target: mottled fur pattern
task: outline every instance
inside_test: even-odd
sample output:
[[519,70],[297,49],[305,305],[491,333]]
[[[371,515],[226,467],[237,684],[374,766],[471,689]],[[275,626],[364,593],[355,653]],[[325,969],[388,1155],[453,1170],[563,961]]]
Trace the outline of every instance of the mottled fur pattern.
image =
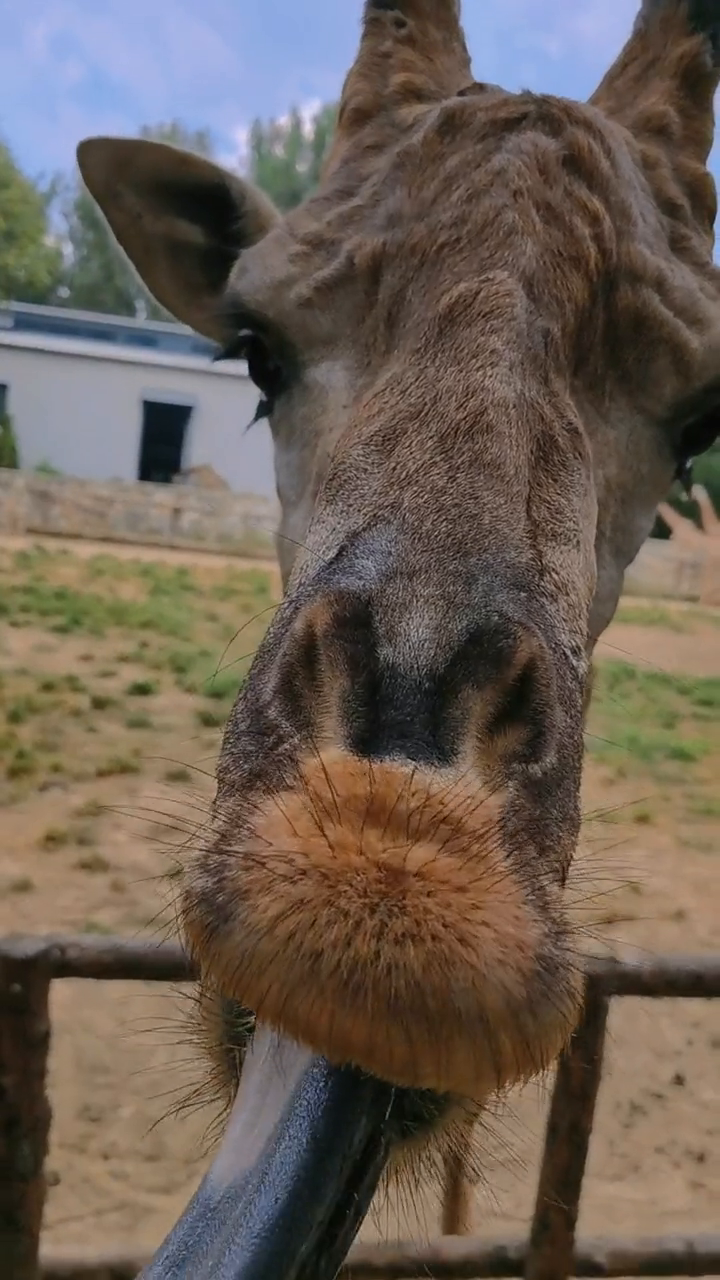
[[338,1061],[353,1061],[392,1080],[467,1099],[472,1116],[487,1095],[546,1066],[565,1041],[577,1011],[580,962],[563,918],[561,895],[580,830],[579,789],[593,647],[615,610],[623,579],[681,462],[716,436],[720,391],[720,275],[711,258],[717,194],[706,164],[713,137],[713,96],[718,83],[718,5],[707,0],[646,0],[624,50],[586,105],[474,81],[455,0],[367,0],[360,51],[344,85],[337,132],[318,193],[283,218],[255,188],[205,161],[150,142],[94,139],[79,148],[83,176],[151,290],[176,315],[224,344],[250,329],[284,377],[270,408],[282,518],[278,542],[285,594],[226,728],[210,835],[188,867],[182,906],[184,926],[203,971],[216,1065],[233,1090],[242,1055],[244,1006]]

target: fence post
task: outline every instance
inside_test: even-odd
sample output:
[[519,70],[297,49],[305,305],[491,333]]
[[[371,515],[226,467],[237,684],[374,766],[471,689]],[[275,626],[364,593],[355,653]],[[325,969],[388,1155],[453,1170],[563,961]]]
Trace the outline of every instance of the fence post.
[[15,954],[0,953],[0,1256],[3,1280],[38,1280],[40,1234],[45,1194],[44,1162],[46,1157],[51,1114],[46,1094],[46,1071],[50,1035],[49,1012],[50,968],[42,953],[24,954],[19,947]]
[[592,981],[588,981],[583,1015],[566,1052],[559,1061],[548,1120],[545,1143],[525,1269],[525,1280],[564,1280],[573,1274],[575,1235],[582,1185],[602,1068],[602,1064],[609,1000],[595,986]]
[[441,1212],[441,1232],[443,1236],[460,1236],[469,1234],[472,1228],[472,1189],[468,1175],[468,1165],[472,1142],[473,1124],[458,1125],[454,1138],[453,1149],[445,1158],[443,1164],[443,1178]]

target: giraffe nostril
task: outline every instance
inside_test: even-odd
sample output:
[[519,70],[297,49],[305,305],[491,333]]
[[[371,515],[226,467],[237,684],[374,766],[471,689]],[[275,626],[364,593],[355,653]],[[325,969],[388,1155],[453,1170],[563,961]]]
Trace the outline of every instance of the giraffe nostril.
[[401,631],[388,627],[382,595],[328,590],[300,611],[277,661],[276,676],[285,712],[296,732],[310,732],[316,740],[331,741],[366,759],[401,759],[421,765],[448,767],[476,746],[494,762],[524,765],[543,763],[551,756],[557,734],[557,685],[550,648],[537,627],[518,621],[507,606],[502,610],[486,599],[451,629],[438,610],[437,623],[429,640],[422,629],[428,608],[419,597],[412,599]]
[[481,739],[503,760],[516,764],[537,764],[548,759],[552,752],[557,738],[557,699],[556,684],[550,655],[541,641],[533,637],[524,641],[521,647],[523,654],[510,673],[506,687],[481,730]]

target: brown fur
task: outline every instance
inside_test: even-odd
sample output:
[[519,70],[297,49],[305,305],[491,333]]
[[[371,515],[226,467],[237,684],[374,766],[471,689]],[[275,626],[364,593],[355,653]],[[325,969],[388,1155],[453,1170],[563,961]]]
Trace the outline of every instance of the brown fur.
[[[183,915],[184,929],[203,968],[223,992],[267,1022],[337,1062],[350,1062],[397,1084],[480,1098],[548,1066],[569,1035],[578,1006],[579,986],[556,897],[549,884],[540,896],[502,847],[500,798],[480,796],[468,781],[390,763],[372,764],[338,752],[303,761],[296,786],[268,798],[229,841],[226,824],[187,878]],[[225,913],[216,913],[217,895],[228,905]]]
[[[711,258],[716,194],[707,166],[718,74],[718,23],[710,0],[646,0],[625,48],[587,104],[473,82],[456,0],[367,0],[360,49],[343,91],[337,135],[318,193],[282,219],[252,186],[208,163],[151,143],[96,139],[80,147],[82,172],[121,242],[158,298],[182,319],[225,344],[249,330],[281,374],[271,411],[281,518],[278,546],[286,593],[230,719],[220,760],[213,838],[187,872],[184,923],[209,983],[338,1061],[349,1059],[398,1081],[479,1097],[545,1065],[564,1042],[577,1006],[577,961],[567,939],[559,901],[580,828],[579,792],[592,648],[615,610],[624,577],[691,442],[711,443],[720,390],[720,275]],[[707,416],[688,433],[686,406],[705,402]],[[454,808],[446,783],[462,776]]]

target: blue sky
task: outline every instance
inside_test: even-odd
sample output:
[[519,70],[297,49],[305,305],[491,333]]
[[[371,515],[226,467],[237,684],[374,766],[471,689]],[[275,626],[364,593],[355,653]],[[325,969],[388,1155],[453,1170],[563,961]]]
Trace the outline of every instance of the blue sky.
[[[335,98],[356,47],[363,0],[22,0],[0,0],[0,132],[26,170],[37,176],[72,166],[76,142],[91,133],[133,134],[141,124],[177,117],[191,125],[212,128],[220,154],[228,160],[237,155],[244,130],[253,117],[283,114],[289,106]],[[629,33],[639,0],[464,0],[464,18],[477,78],[499,82],[509,89],[527,87],[581,98],[589,94]]]

